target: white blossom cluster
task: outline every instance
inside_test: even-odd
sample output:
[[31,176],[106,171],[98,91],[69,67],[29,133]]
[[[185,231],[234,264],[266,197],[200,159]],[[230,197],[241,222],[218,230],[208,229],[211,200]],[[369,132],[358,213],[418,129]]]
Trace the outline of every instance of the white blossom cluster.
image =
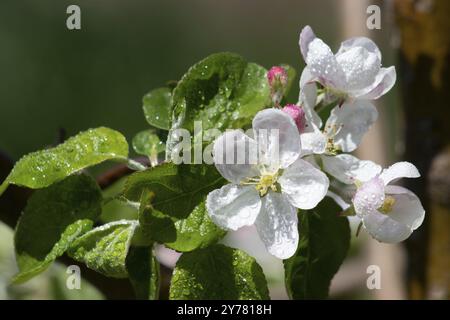
[[[326,195],[332,198],[342,207],[346,215],[356,215],[370,235],[381,242],[394,243],[404,240],[423,223],[425,212],[418,197],[409,190],[391,183],[403,177],[416,178],[421,175],[413,164],[406,162],[398,162],[384,170],[372,161],[361,160],[349,154],[357,148],[363,136],[377,119],[378,113],[371,101],[379,98],[392,88],[396,79],[395,67],[384,68],[381,64],[381,54],[376,44],[364,36],[343,41],[336,54],[306,26],[301,32],[299,41],[300,49],[306,64],[300,79],[299,105],[290,105],[280,108],[280,91],[288,79],[282,67],[274,67],[267,74],[275,107],[260,111],[253,120],[253,134],[247,135],[240,130],[227,131],[214,142],[214,159],[222,159],[235,150],[242,150],[246,154],[262,152],[256,163],[215,161],[216,168],[230,183],[208,194],[206,205],[209,215],[217,225],[228,230],[236,230],[244,226],[255,225],[260,237],[271,254],[281,259],[287,259],[296,252],[299,238],[297,211],[313,209]],[[275,129],[278,133],[276,139],[258,133]],[[330,114],[324,124],[319,114],[325,112]],[[278,156],[273,156],[275,149]]]

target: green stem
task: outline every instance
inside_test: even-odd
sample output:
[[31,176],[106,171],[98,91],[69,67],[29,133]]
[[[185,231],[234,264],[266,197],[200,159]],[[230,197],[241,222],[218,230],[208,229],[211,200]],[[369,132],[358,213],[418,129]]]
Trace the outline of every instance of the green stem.
[[0,185],[0,197],[3,194],[9,185],[9,183],[7,179]]

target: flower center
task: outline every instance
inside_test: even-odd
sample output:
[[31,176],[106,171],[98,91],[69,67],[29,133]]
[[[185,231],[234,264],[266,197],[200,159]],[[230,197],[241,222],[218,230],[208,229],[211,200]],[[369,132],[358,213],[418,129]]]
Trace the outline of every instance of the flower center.
[[258,177],[248,178],[241,182],[241,185],[254,185],[256,190],[258,191],[261,197],[265,196],[268,192],[270,190],[277,192],[278,190],[278,185],[277,180],[279,176],[279,171],[274,172],[276,173],[264,173],[260,176]]
[[379,211],[385,214],[389,214],[392,211],[393,207],[394,206],[396,201],[394,197],[390,196],[386,196],[384,201],[382,205],[379,209]]
[[325,150],[326,155],[337,155],[341,150],[341,148],[337,145],[335,145],[334,140],[334,138],[339,131],[342,127],[342,125],[338,125],[334,124],[336,125],[328,125],[323,131],[323,132],[327,137],[327,142]]
[[277,191],[277,187],[276,185],[278,176],[278,172],[274,173],[276,174],[265,174],[261,176],[259,181],[256,185],[255,187],[258,192],[259,192],[261,197],[265,195],[266,195],[269,190],[270,189],[275,192]]

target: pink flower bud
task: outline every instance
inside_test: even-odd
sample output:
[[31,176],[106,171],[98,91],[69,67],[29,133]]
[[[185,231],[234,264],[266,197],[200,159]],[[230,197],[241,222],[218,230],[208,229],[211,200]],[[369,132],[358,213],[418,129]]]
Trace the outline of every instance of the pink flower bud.
[[303,108],[293,104],[288,104],[281,110],[291,116],[296,124],[299,131],[299,133],[303,133],[305,129],[306,125],[305,113],[303,109]]
[[277,83],[275,82],[279,82],[283,87],[286,86],[288,78],[286,70],[282,67],[278,66],[274,66],[268,71],[267,76],[267,77],[270,87],[274,87]]
[[273,66],[267,73],[267,77],[270,89],[273,104],[278,107],[284,94],[287,84],[288,80],[288,76],[286,70],[279,66]]

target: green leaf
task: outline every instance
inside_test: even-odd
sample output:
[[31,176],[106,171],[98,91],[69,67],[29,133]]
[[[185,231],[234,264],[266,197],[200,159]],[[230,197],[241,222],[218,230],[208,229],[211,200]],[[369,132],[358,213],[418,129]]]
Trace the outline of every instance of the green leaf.
[[154,197],[152,203],[153,208],[173,217],[181,219],[186,218],[200,202],[204,200],[207,194],[211,191],[221,187],[226,181],[213,165],[188,165],[186,164],[176,165],[172,163],[164,163],[164,164],[130,175],[126,182],[124,193],[125,198],[135,202],[140,201],[143,192],[147,190],[154,193]]
[[165,214],[153,208],[150,202],[153,195],[150,191],[144,191],[141,200],[141,204],[139,216],[140,226],[140,230],[145,238],[164,244],[168,247],[181,252],[186,252],[201,248],[207,247],[215,243],[224,237],[226,232],[215,225],[210,218],[207,212],[204,201],[197,205],[189,215],[185,218],[179,218]]
[[[266,76],[267,70],[256,64],[246,62],[241,56],[230,53],[216,53],[199,62],[189,69],[179,82],[173,93],[172,130],[180,128],[188,129],[192,134],[194,127],[194,121],[201,121],[203,130],[213,129],[224,130],[230,128],[243,128],[249,126],[254,115],[270,103],[270,94]],[[168,151],[172,150],[177,141],[173,135],[169,134],[168,141]]]
[[156,156],[160,153],[165,152],[165,144],[159,139],[158,135],[156,135],[154,130],[150,129],[146,130],[140,132],[133,138],[132,143],[133,148],[135,152],[141,155],[150,156]]
[[159,88],[151,91],[143,97],[143,108],[144,114],[148,123],[153,126],[160,129],[166,130],[170,130],[170,121],[172,105],[172,93],[171,89],[167,88]]
[[120,278],[126,278],[128,274],[126,267],[126,259],[135,229],[138,224],[137,221],[127,220],[121,220],[109,223],[96,228],[86,233],[82,236],[76,239],[69,248],[68,253],[71,257],[78,261],[85,263],[87,267],[109,277]]
[[62,181],[47,188],[37,191],[31,196],[23,213],[16,227],[15,238],[16,259],[20,272],[12,279],[16,283],[24,282],[43,271],[58,257],[64,253],[75,239],[92,228],[94,221],[100,216],[102,195],[100,190],[93,178],[83,175],[70,176]]
[[171,163],[165,163],[142,172],[135,173],[129,177],[125,185],[124,197],[132,201],[141,202],[141,208],[139,217],[140,223],[139,231],[141,240],[154,241],[165,244],[172,249],[184,252],[208,246],[218,241],[226,234],[211,221],[204,205],[204,201],[208,193],[220,187],[226,182],[214,166],[202,165],[175,165]]
[[158,300],[160,280],[160,272],[159,263],[156,258],[151,247],[145,247],[131,246],[126,259],[126,265],[128,272],[130,281],[134,289],[137,299],[146,300]]
[[14,184],[34,189],[44,188],[82,169],[102,162],[111,159],[126,159],[128,156],[128,145],[123,135],[118,132],[108,128],[102,127],[95,129],[91,129],[76,135],[57,147],[32,153],[25,156],[17,162],[9,175],[0,187],[0,194],[5,190],[8,184]]
[[294,299],[327,299],[330,284],[333,277],[338,270],[343,261],[346,256],[350,243],[350,230],[348,221],[346,217],[339,217],[338,214],[341,210],[330,198],[325,198],[316,208],[311,211],[307,212],[302,211],[299,216],[299,224],[298,226],[300,235],[299,244],[296,254],[292,257],[284,261],[286,286],[289,296]]
[[210,247],[183,254],[178,261],[174,270],[171,282],[170,293],[170,299],[177,299],[195,300],[199,299],[212,300],[230,300],[269,299],[269,294],[265,277],[261,268],[253,258],[241,250],[231,248],[220,245],[215,245]]

